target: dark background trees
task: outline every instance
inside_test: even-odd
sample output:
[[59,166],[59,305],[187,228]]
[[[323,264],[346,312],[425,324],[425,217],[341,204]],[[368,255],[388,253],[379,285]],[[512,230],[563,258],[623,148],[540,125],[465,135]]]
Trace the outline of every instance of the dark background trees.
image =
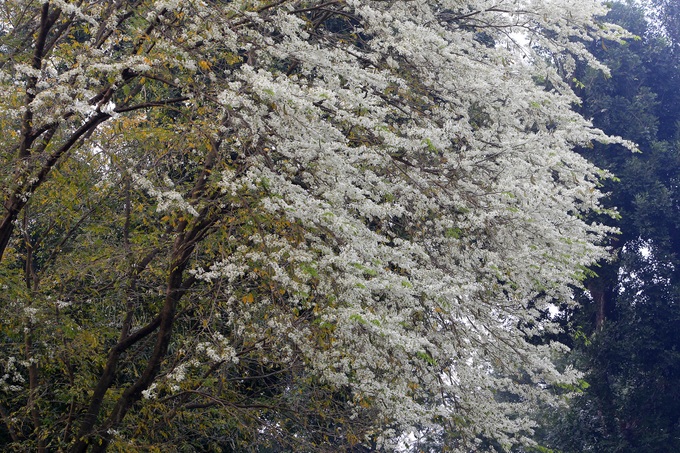
[[612,240],[612,260],[595,269],[598,275],[586,282],[587,290],[580,295],[583,305],[576,311],[562,313],[563,319],[574,334],[572,360],[586,372],[585,380],[589,385],[572,403],[570,410],[553,419],[547,443],[559,451],[636,452],[657,452],[680,451],[680,279],[679,178],[680,170],[680,5],[674,1],[653,0],[644,9],[631,3],[615,3],[606,20],[622,25],[640,38],[622,44],[594,41],[589,49],[611,68],[611,79],[584,67],[577,76],[582,101],[581,112],[606,132],[635,141],[642,152],[632,154],[618,146],[597,145],[581,152],[599,166],[614,173],[618,180],[609,183],[610,205],[618,207],[620,218],[615,222],[622,232]]

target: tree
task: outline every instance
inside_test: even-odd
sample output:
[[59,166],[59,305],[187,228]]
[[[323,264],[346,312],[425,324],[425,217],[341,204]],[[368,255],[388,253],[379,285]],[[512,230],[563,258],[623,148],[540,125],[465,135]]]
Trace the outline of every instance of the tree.
[[[402,448],[423,435],[454,450],[532,442],[528,407],[551,400],[550,387],[578,379],[573,369],[558,370],[550,361],[564,346],[532,340],[557,328],[545,314],[554,300],[568,301],[586,266],[605,254],[598,244],[610,228],[583,219],[599,205],[601,172],[571,149],[611,140],[570,108],[576,97],[546,56],[569,68],[577,58],[603,70],[575,37],[617,37],[619,29],[592,21],[604,8],[597,3],[474,2],[234,1],[51,1],[38,4],[16,0],[2,2],[1,64],[2,145],[0,152],[3,207],[0,240],[2,292],[2,438],[8,449],[71,452],[142,449],[252,451]],[[540,54],[514,41],[516,31],[541,49]]]
[[652,26],[655,34],[663,36],[668,42],[672,48],[673,52],[677,52],[680,44],[680,28],[679,26],[680,8],[676,3],[669,0],[647,0],[644,3],[654,20]]
[[[587,282],[589,292],[583,295],[583,307],[565,316],[578,336],[574,341],[573,362],[588,372],[584,378],[589,385],[573,403],[571,410],[561,414],[551,430],[552,445],[562,451],[665,452],[680,449],[680,407],[677,403],[680,378],[680,361],[676,351],[680,348],[680,308],[678,304],[680,267],[680,232],[678,228],[678,196],[677,181],[680,169],[677,122],[678,60],[672,42],[647,22],[648,11],[629,3],[614,5],[606,19],[625,27],[641,38],[622,44],[591,43],[590,50],[612,69],[612,78],[606,79],[584,68],[576,76],[584,85],[579,91],[583,98],[582,113],[608,133],[621,135],[639,144],[641,153],[627,153],[618,147],[598,146],[582,152],[599,166],[617,175],[620,181],[608,184],[611,203],[619,207],[621,217],[615,224],[621,231],[614,244],[612,259],[595,269],[598,275]],[[673,7],[669,1],[666,18],[672,22]]]

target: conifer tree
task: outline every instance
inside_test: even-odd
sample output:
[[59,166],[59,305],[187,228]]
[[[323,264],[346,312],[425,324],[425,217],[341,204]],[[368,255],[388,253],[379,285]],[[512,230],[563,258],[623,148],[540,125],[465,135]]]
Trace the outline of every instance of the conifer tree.
[[[584,379],[589,385],[552,430],[552,445],[560,451],[571,452],[666,452],[680,449],[680,356],[677,352],[680,348],[680,247],[678,178],[680,174],[680,151],[677,95],[680,91],[679,60],[669,33],[655,29],[648,20],[650,11],[631,4],[615,4],[606,19],[626,27],[641,38],[620,45],[595,42],[588,48],[612,69],[612,78],[604,78],[585,68],[576,75],[581,83],[582,112],[608,133],[619,134],[639,144],[640,152],[632,154],[618,147],[597,146],[582,153],[601,167],[614,173],[619,181],[606,185],[611,194],[609,203],[618,206],[620,217],[616,224],[621,232],[613,243],[611,259],[594,269],[598,275],[587,282],[588,292],[584,294],[582,307],[571,313],[571,329],[577,333],[573,355],[580,367],[588,371]],[[663,11],[664,26],[678,20],[676,2],[669,2]]]

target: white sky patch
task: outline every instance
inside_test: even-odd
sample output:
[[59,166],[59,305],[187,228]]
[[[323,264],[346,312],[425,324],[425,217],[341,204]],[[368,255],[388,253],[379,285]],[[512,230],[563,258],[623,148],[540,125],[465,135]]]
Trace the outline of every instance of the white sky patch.
[[645,245],[640,247],[639,252],[643,258],[648,259],[649,259],[652,254],[651,248],[647,245]]

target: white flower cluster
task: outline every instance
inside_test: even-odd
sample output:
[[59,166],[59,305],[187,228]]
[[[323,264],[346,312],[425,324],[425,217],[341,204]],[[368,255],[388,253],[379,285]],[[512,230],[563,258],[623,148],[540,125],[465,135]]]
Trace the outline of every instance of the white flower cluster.
[[214,362],[229,362],[238,363],[239,360],[235,349],[230,344],[230,340],[218,333],[213,333],[213,338],[211,342],[204,342],[197,344],[196,351],[200,354],[205,354],[208,358]]
[[21,363],[13,356],[8,356],[4,364],[1,377],[0,375],[0,389],[6,393],[15,393],[23,390],[23,384],[25,380],[18,367]]
[[154,382],[146,389],[142,391],[142,395],[144,399],[151,400],[156,399],[158,395],[156,389],[157,391],[158,384]]
[[175,209],[195,216],[199,215],[195,208],[188,202],[184,198],[180,193],[175,190],[158,190],[151,181],[144,176],[131,170],[130,171],[133,182],[137,188],[143,190],[156,199],[157,204],[156,208],[157,212],[163,212],[175,210]]

